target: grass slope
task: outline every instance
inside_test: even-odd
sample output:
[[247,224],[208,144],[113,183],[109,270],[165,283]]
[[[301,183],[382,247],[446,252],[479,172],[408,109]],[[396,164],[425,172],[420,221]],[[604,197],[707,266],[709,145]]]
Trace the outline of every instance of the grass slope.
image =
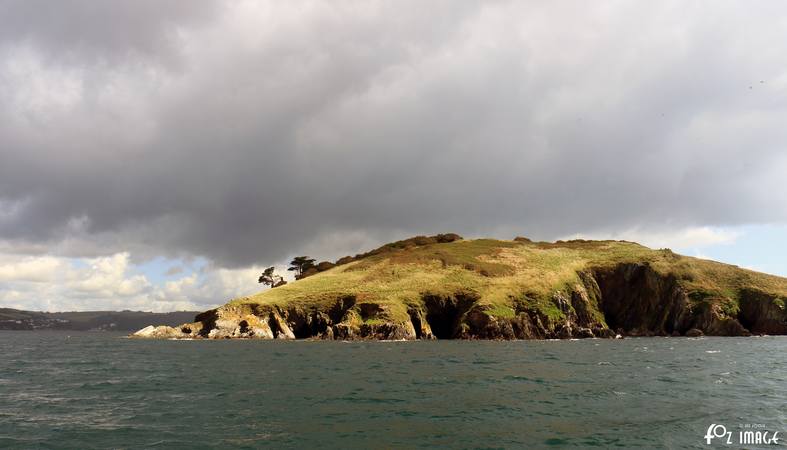
[[370,302],[382,305],[389,320],[406,320],[408,306],[418,304],[425,295],[451,296],[460,293],[470,293],[496,317],[513,317],[515,301],[524,301],[550,317],[559,318],[562,314],[551,300],[553,294],[580,283],[578,272],[630,263],[647,263],[660,274],[675,276],[682,287],[687,291],[692,302],[717,302],[726,312],[735,313],[742,290],[752,289],[774,294],[782,300],[787,299],[787,279],[755,272],[730,265],[676,254],[667,249],[654,250],[635,243],[620,241],[560,241],[553,243],[535,242],[520,238],[514,241],[483,239],[390,248],[386,251],[370,254],[354,261],[280,287],[251,296],[232,300],[233,305],[245,303],[303,307],[309,309],[328,309],[339,297],[354,296],[358,303]]

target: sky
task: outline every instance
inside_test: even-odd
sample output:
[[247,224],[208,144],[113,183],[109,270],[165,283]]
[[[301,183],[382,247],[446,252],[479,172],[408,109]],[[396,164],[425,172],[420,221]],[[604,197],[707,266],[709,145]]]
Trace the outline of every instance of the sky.
[[550,1],[286,1],[137,0],[132,2],[0,0],[0,306],[50,311],[103,309],[202,310],[260,290],[257,278],[264,266],[281,267],[296,254],[331,260],[411,235],[456,232],[468,237],[562,239],[574,237],[627,239],[787,277],[787,70],[787,3],[779,1]]

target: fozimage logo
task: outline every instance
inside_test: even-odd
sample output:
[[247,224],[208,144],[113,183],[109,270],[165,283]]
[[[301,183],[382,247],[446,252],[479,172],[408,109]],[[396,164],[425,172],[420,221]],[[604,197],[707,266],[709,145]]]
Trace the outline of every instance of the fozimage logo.
[[777,445],[779,441],[779,431],[772,432],[765,429],[765,425],[761,424],[739,424],[740,429],[736,432],[727,430],[726,426],[722,424],[710,424],[704,437],[706,445],[716,444],[729,445],[744,445],[748,444],[771,445]]

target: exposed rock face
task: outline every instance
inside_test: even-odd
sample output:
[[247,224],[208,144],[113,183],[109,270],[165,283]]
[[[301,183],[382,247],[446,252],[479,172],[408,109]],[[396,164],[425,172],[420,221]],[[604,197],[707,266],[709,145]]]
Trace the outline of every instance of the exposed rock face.
[[601,310],[609,327],[616,330],[621,329],[629,334],[642,335],[670,335],[674,331],[685,327],[688,314],[688,297],[672,276],[662,277],[649,266],[644,264],[624,264],[610,270],[597,270],[592,277],[586,277],[586,283],[597,283]]
[[182,339],[191,337],[190,333],[184,333],[181,328],[177,328],[168,326],[148,326],[132,334],[131,337],[140,338],[172,339]]
[[198,337],[219,338],[249,338],[270,339],[275,336],[271,323],[262,316],[253,305],[225,305],[227,306],[204,312],[196,317],[196,321],[203,325],[197,333],[191,333]]
[[738,319],[740,323],[753,333],[760,334],[787,334],[787,312],[784,301],[762,292],[748,289],[742,292],[740,303],[740,311],[738,315]]
[[687,330],[686,335],[688,337],[700,337],[704,335],[702,331],[698,329],[694,328]]
[[468,294],[461,293],[452,297],[445,297],[430,295],[425,295],[423,299],[425,308],[425,318],[434,336],[438,339],[448,339],[460,337],[469,337],[467,334],[470,324],[467,318],[471,308],[477,303],[477,299]]
[[413,322],[408,320],[400,323],[378,320],[379,315],[385,315],[385,309],[379,305],[369,303],[357,305],[353,297],[340,298],[328,311],[309,311],[294,307],[287,309],[276,306],[260,305],[227,305],[199,314],[196,318],[196,322],[182,325],[176,328],[161,326],[157,327],[149,326],[131,335],[135,338],[197,338],[220,339],[238,338],[245,339],[269,339],[288,340],[300,338],[335,339],[412,340],[420,337],[427,338],[431,337],[431,330],[425,321],[417,333]]
[[[661,336],[684,335],[690,330],[697,330],[706,335],[731,336],[745,336],[752,333],[741,322],[758,324],[759,328],[750,330],[756,333],[770,332],[784,334],[787,330],[784,311],[774,306],[776,299],[753,295],[741,294],[741,313],[737,316],[729,316],[717,303],[703,302],[692,305],[687,294],[672,275],[662,276],[647,264],[622,264],[612,269],[596,270],[591,280],[598,283],[600,295],[600,307],[608,327],[628,335],[643,336],[657,335]],[[781,320],[781,328],[776,324]]]
[[[718,305],[712,304],[701,304],[692,309],[692,317],[689,323],[689,327],[700,330],[704,335],[719,336],[747,336],[752,334],[744,327],[743,327],[736,317],[728,316]],[[685,327],[680,330],[682,334],[689,331]]]
[[632,336],[725,335],[742,336],[752,333],[787,334],[787,311],[782,300],[758,291],[751,290],[740,293],[740,310],[734,317],[724,312],[717,302],[691,302],[675,276],[660,274],[646,263],[593,269],[578,273],[579,283],[556,292],[549,299],[549,314],[525,293],[520,299],[512,299],[513,308],[504,312],[490,308],[472,293],[459,292],[451,296],[424,294],[419,303],[407,305],[407,319],[393,320],[388,306],[371,302],[359,302],[352,296],[342,297],[325,310],[255,304],[230,304],[199,314],[194,322],[176,327],[147,327],[131,335],[140,338],[175,338],[316,339],[342,339],[404,340],[427,339],[532,339],[614,337],[619,334]]
[[408,309],[408,314],[410,317],[410,321],[413,326],[413,330],[415,334],[416,339],[423,339],[427,340],[436,339],[426,318],[426,315],[421,308],[412,307]]

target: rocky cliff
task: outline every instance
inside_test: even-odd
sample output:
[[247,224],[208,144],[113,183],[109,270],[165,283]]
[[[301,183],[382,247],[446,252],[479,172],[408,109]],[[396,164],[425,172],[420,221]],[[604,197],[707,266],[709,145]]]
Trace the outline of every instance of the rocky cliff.
[[302,280],[250,297],[237,299],[221,307],[197,315],[194,322],[175,327],[147,327],[132,336],[153,338],[346,339],[535,339],[640,336],[787,334],[787,279],[752,272],[732,266],[677,255],[667,250],[651,250],[633,243],[605,241],[578,241],[551,243],[535,243],[522,239],[515,241],[455,241],[406,246],[360,258]]

